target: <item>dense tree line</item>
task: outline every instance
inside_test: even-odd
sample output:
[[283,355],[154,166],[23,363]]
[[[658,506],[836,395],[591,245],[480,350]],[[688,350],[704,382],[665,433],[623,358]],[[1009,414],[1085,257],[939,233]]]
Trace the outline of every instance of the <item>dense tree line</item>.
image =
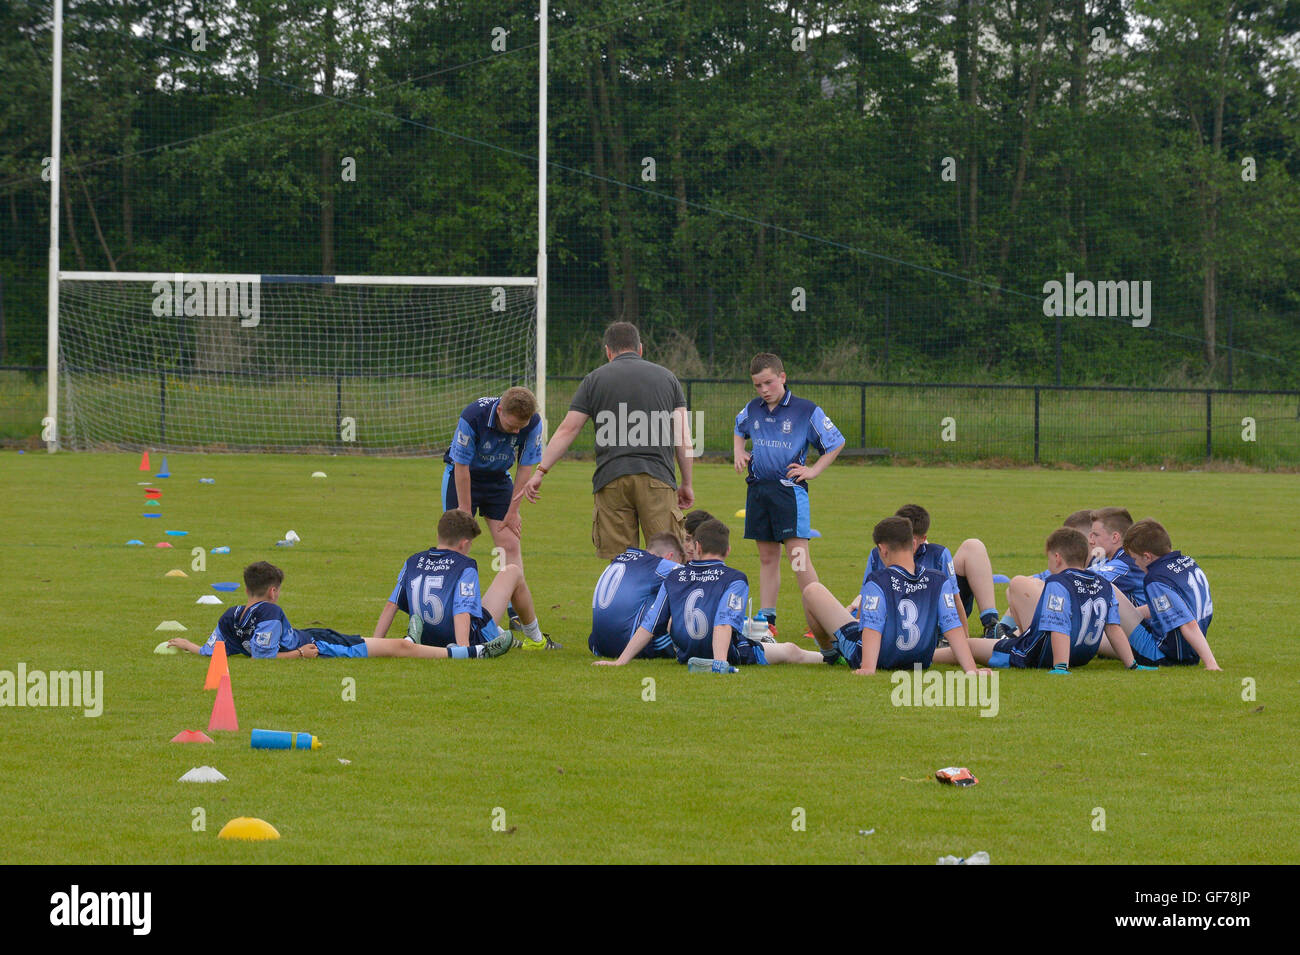
[[[614,316],[633,320],[688,373],[734,375],[748,351],[774,347],[809,372],[843,378],[1053,380],[1142,384],[1206,381],[1243,387],[1295,387],[1300,337],[1296,273],[1300,257],[1300,87],[1294,53],[1300,33],[1300,4],[1291,0],[948,0],[933,2],[558,1],[552,4],[550,89],[550,334],[554,371],[582,369],[594,359],[591,334]],[[65,27],[61,246],[64,268],[165,271],[527,275],[536,269],[537,5],[496,0],[68,0]],[[0,287],[5,362],[43,361],[49,188],[41,175],[50,129],[50,2],[0,3]],[[1078,280],[1150,283],[1150,327],[1136,327],[1124,316],[1044,315],[1045,283]]]

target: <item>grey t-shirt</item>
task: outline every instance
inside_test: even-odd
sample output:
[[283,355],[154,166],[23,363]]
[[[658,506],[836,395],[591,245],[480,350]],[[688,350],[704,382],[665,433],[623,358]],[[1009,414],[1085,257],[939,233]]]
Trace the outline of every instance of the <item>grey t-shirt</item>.
[[585,376],[571,401],[570,409],[590,416],[596,428],[596,467],[593,477],[593,493],[623,475],[643,473],[664,481],[676,489],[672,418],[673,409],[686,406],[684,391],[675,375],[667,369],[629,352],[618,356]]

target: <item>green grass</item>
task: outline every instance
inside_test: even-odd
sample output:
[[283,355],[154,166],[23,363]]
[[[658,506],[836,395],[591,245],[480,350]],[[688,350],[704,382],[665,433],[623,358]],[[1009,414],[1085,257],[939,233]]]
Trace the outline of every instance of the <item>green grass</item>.
[[[0,849],[2,863],[485,862],[882,862],[933,864],[936,856],[988,850],[994,863],[1300,862],[1300,780],[1289,770],[1297,727],[1295,627],[1272,607],[1293,593],[1295,476],[1268,474],[1005,471],[835,466],[813,485],[814,561],[825,583],[846,597],[858,589],[873,522],[909,500],[932,510],[934,539],[953,547],[968,535],[985,539],[999,573],[1040,570],[1042,540],[1061,516],[1081,506],[1124,503],[1138,516],[1157,515],[1208,573],[1217,610],[1209,638],[1226,673],[1190,669],[1137,675],[1098,661],[1062,680],[1039,672],[1001,674],[999,715],[982,719],[976,709],[892,707],[888,675],[865,679],[825,667],[751,668],[732,678],[692,675],[671,661],[643,662],[618,671],[592,667],[585,647],[592,586],[602,566],[589,545],[590,463],[565,462],[547,479],[542,503],[525,511],[525,562],[546,628],[568,648],[555,654],[515,652],[497,661],[231,661],[241,731],[206,747],[168,744],[179,729],[205,727],[214,694],[202,690],[205,660],[152,655],[158,621],[177,618],[201,642],[219,614],[194,599],[256,559],[271,559],[287,571],[282,603],[292,621],[369,634],[404,557],[431,542],[441,465],[428,460],[170,455],[160,520],[144,520],[135,456],[0,453],[0,669],[103,670],[104,715],[59,708],[0,708],[0,799],[11,836]],[[732,524],[735,564],[757,581],[757,558],[732,515],[744,502],[743,481],[721,466],[699,468],[698,501]],[[250,751],[251,727],[309,731],[325,742],[313,753]],[[217,829],[236,815],[262,816],[282,832],[278,843],[243,845],[216,839]],[[937,785],[932,772],[952,764],[971,767],[981,784],[963,791]],[[779,608],[782,637],[801,632],[793,580],[785,580]],[[175,782],[192,765],[216,765],[231,781],[206,787]],[[189,530],[172,551],[122,546],[135,536],[153,545],[167,528]],[[193,572],[190,547],[232,547]],[[303,542],[290,550],[273,546],[292,527]],[[1257,681],[1257,700],[1242,701],[1244,677]],[[196,807],[206,811],[206,832],[191,830]],[[356,702],[343,701],[344,679],[356,680]],[[492,830],[494,808],[502,808],[508,832]],[[806,832],[791,828],[795,808],[806,811]],[[481,538],[474,552],[487,573],[488,543]],[[1106,831],[1092,830],[1095,807],[1105,809]],[[643,701],[644,679],[654,679],[655,701]],[[169,568],[186,569],[189,579],[163,578]]]

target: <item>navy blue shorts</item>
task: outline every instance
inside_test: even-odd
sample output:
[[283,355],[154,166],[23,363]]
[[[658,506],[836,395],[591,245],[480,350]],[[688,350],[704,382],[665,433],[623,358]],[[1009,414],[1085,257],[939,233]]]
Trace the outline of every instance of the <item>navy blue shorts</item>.
[[364,638],[359,635],[342,634],[328,628],[301,628],[297,632],[306,638],[304,642],[315,643],[320,657],[343,657],[366,658],[368,653]]
[[961,575],[956,575],[956,579],[961,599],[966,617],[969,618],[972,612],[974,605],[974,598],[973,591],[970,587],[967,578]]
[[780,542],[793,538],[811,538],[811,528],[809,498],[805,488],[775,480],[750,482],[747,490],[744,539],[769,542]]
[[854,621],[846,624],[832,634],[832,638],[841,655],[853,669],[861,668],[861,658],[862,650],[860,626],[858,622]]
[[[505,519],[513,496],[513,483],[504,471],[504,480],[492,482],[476,481],[471,477],[471,493],[473,508],[472,514],[480,514],[484,517],[499,521]],[[454,476],[454,465],[448,465],[445,470],[442,485],[442,501],[444,511],[455,509],[459,507]]]
[[768,662],[761,644],[744,638],[734,638],[728,650],[728,662],[734,666],[751,665],[767,665]]

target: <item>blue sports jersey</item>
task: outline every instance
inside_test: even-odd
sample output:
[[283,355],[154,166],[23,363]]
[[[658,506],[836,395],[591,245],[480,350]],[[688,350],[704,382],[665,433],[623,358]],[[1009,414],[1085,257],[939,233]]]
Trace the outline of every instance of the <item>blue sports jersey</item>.
[[455,643],[455,614],[470,613],[472,636],[483,615],[476,560],[457,552],[436,547],[411,556],[405,561],[389,599],[402,611],[420,617],[423,623],[421,644],[446,647]]
[[509,478],[508,472],[517,459],[522,466],[534,465],[541,462],[543,443],[540,414],[534,414],[527,425],[517,435],[500,430],[497,412],[500,398],[484,397],[470,404],[462,412],[450,445],[444,456],[445,463],[467,465],[470,469],[472,481],[500,481]]
[[896,565],[868,574],[862,588],[858,619],[861,630],[873,630],[881,635],[877,669],[907,668],[918,662],[926,668],[930,665],[941,634],[962,626],[957,610],[960,599],[955,581],[946,575],[931,569],[918,568],[913,574]]
[[292,627],[283,611],[277,604],[267,601],[260,601],[250,606],[229,607],[220,617],[217,626],[200,650],[200,655],[211,656],[217,638],[224,640],[227,654],[246,655],[256,658],[272,658],[282,651],[292,651],[310,641]]
[[[820,407],[810,400],[797,398],[787,389],[774,411],[770,410],[761,398],[752,399],[736,417],[734,434],[752,440],[752,449],[747,478],[750,483],[763,480],[787,480],[787,468],[792,464],[805,465],[809,444],[824,454],[843,446],[846,440]],[[803,487],[807,482],[797,482]]]
[[1051,667],[1053,660],[1049,633],[1054,632],[1065,633],[1070,639],[1069,666],[1074,667],[1084,665],[1096,655],[1107,624],[1120,624],[1116,597],[1109,580],[1090,569],[1068,568],[1047,578],[1026,635],[1030,639],[1036,638],[1034,652],[1025,654],[1035,660],[1028,665]]
[[[599,655],[616,656],[621,654],[649,606],[653,603],[667,575],[681,565],[637,548],[631,548],[613,558],[598,580],[593,594],[592,613],[592,629],[588,645]],[[668,608],[665,600],[660,617],[646,628],[654,635],[647,649],[666,652],[673,644],[668,634]]]
[[1121,547],[1112,557],[1091,565],[1090,569],[1100,574],[1112,583],[1136,607],[1146,606],[1148,598],[1145,591],[1144,572]]
[[1195,620],[1204,636],[1208,634],[1214,610],[1207,578],[1194,560],[1178,551],[1172,551],[1148,565],[1145,576],[1145,584],[1151,616],[1149,623],[1165,656],[1181,663],[1196,664],[1200,658],[1178,631],[1182,624]]
[[685,663],[692,657],[714,658],[713,628],[721,623],[733,627],[731,647],[735,648],[743,637],[745,622],[745,608],[749,593],[747,576],[742,572],[726,566],[721,560],[692,561],[668,573],[654,600],[642,615],[639,625],[653,632],[666,609],[671,619],[669,634],[676,649],[679,662]]
[[[932,570],[950,578],[956,583],[955,565],[951,554],[945,546],[926,541],[913,554],[916,570]],[[865,585],[867,579],[873,574],[886,568],[880,556],[878,547],[873,547],[868,558],[868,562],[863,581]]]

